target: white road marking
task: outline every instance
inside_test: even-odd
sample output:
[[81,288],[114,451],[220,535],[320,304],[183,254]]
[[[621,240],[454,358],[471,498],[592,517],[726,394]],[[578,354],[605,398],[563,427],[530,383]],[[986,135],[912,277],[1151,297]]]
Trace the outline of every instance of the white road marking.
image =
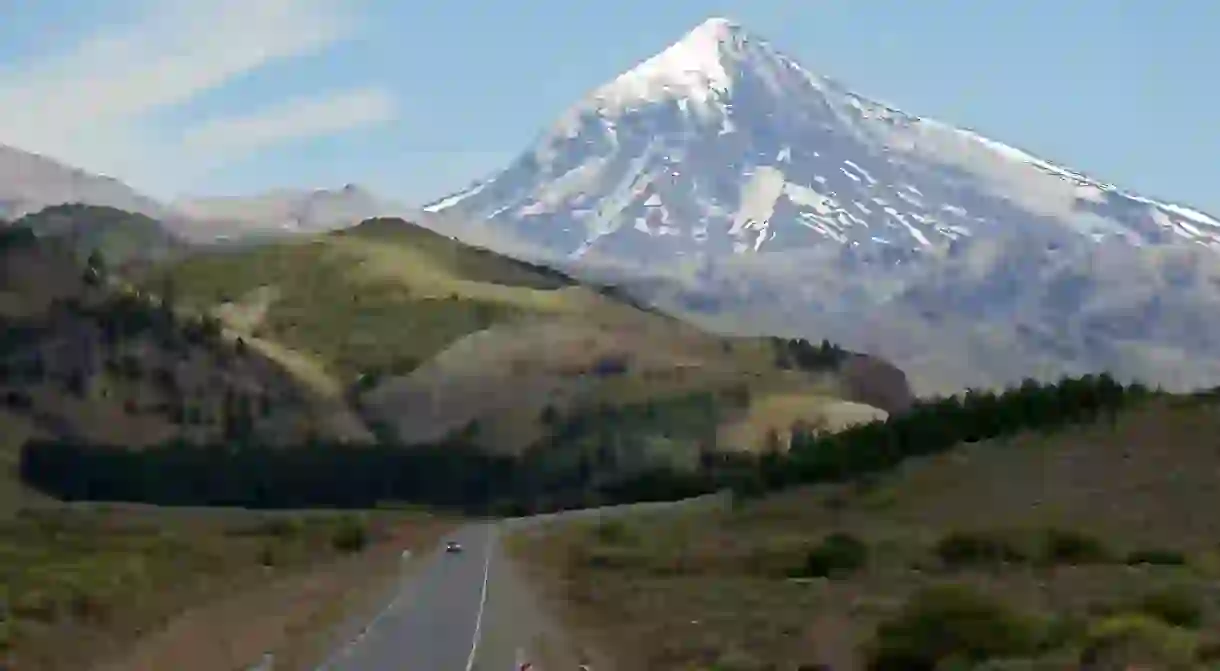
[[474,664],[481,635],[481,623],[486,603],[490,564],[494,546],[494,525],[489,525],[487,534],[488,536],[486,548],[484,574],[482,583],[480,603],[476,618],[471,650],[469,654],[466,666],[466,671],[472,671]]
[[325,671],[338,659],[351,653],[358,644],[362,642],[378,623],[397,608],[407,592],[400,576],[398,583],[398,591],[390,603],[386,606],[370,621],[363,626],[357,635],[337,650],[314,671]]

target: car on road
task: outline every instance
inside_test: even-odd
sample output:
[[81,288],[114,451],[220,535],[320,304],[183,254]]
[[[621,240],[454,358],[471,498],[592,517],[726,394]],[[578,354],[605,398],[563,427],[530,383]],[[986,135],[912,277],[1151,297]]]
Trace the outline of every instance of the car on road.
[[458,553],[462,552],[462,546],[455,541],[448,541],[446,544],[445,551],[448,553]]

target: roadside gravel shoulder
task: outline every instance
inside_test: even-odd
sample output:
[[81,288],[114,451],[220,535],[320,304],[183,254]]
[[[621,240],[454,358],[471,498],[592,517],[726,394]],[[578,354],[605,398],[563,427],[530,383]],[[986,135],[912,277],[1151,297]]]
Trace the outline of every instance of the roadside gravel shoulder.
[[613,671],[609,660],[594,650],[596,642],[571,627],[566,621],[562,602],[544,589],[542,581],[533,579],[528,565],[513,556],[512,539],[506,530],[499,540],[491,570],[484,634],[474,671],[498,671],[509,668],[512,662],[529,661],[537,671],[576,671],[584,661],[598,671]]
[[486,629],[484,654],[479,655],[480,660],[495,661],[497,665],[476,666],[477,671],[498,671],[502,668],[511,668],[503,660],[514,660],[515,648],[524,649],[536,671],[577,671],[583,661],[591,671],[616,671],[615,656],[611,647],[601,640],[596,630],[583,628],[573,614],[573,603],[564,583],[543,564],[531,561],[526,548],[555,527],[629,516],[671,512],[684,509],[714,510],[728,508],[732,500],[730,493],[722,492],[676,502],[650,502],[580,510],[506,520],[502,523],[496,558],[491,577],[491,592],[488,605],[494,626]]

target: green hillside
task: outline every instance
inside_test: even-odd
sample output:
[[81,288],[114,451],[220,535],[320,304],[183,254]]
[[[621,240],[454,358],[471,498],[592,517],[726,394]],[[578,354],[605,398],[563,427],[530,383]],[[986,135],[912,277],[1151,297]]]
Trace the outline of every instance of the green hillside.
[[135,263],[162,260],[174,254],[185,252],[185,244],[173,235],[159,222],[146,216],[109,207],[78,204],[67,204],[49,207],[21,218],[14,224],[30,228],[41,237],[48,237],[67,242],[79,260],[84,261],[90,254],[98,253],[114,266],[120,267]]
[[[26,227],[13,227],[0,233],[0,436],[0,464],[10,473],[18,449],[28,437],[67,438],[84,442],[118,443],[135,447],[175,440],[215,440],[243,434],[274,442],[297,442],[312,434],[356,440],[371,438],[362,423],[345,409],[308,390],[278,364],[223,334],[217,321],[143,296],[101,268],[78,263],[73,246],[53,238],[38,238]],[[11,498],[0,484],[0,498]]]
[[[215,314],[228,328],[312,382],[313,386],[356,401],[364,417],[381,433],[408,442],[430,441],[477,423],[486,446],[514,452],[544,440],[561,419],[587,415],[602,406],[664,404],[695,394],[724,395],[735,388],[746,401],[719,416],[721,421],[740,420],[750,400],[776,393],[852,399],[868,388],[864,380],[838,374],[841,358],[802,370],[779,365],[776,342],[760,339],[723,339],[621,300],[613,290],[583,285],[559,273],[470,246],[402,220],[376,218],[346,231],[240,250],[213,251],[168,264],[141,277],[140,285],[150,292],[170,296],[183,307]],[[817,404],[813,404],[808,420],[817,423]]]

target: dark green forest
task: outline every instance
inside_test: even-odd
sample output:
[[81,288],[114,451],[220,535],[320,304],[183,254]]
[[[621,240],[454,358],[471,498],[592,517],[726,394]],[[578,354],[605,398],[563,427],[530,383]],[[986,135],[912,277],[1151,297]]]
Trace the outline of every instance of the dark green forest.
[[[1052,431],[1064,426],[1111,417],[1127,404],[1155,393],[1139,385],[1124,386],[1107,375],[1072,378],[1045,384],[1031,381],[1002,393],[978,392],[920,402],[905,414],[824,436],[796,426],[790,449],[755,456],[707,452],[693,466],[636,469],[608,477],[612,464],[590,462],[576,468],[555,469],[548,459],[495,456],[474,448],[461,434],[433,446],[401,446],[386,444],[367,447],[319,442],[289,447],[274,447],[243,439],[212,446],[176,443],[141,449],[60,441],[34,441],[24,445],[19,472],[26,483],[56,497],[71,500],[108,500],[184,506],[225,505],[264,508],[336,507],[366,508],[393,502],[409,502],[490,514],[522,514],[648,500],[671,500],[729,488],[744,496],[805,484],[846,481],[891,469],[905,459],[942,452],[958,444],[1001,438],[1026,431]],[[626,413],[617,427],[603,418],[603,429],[631,434],[632,416]]]

